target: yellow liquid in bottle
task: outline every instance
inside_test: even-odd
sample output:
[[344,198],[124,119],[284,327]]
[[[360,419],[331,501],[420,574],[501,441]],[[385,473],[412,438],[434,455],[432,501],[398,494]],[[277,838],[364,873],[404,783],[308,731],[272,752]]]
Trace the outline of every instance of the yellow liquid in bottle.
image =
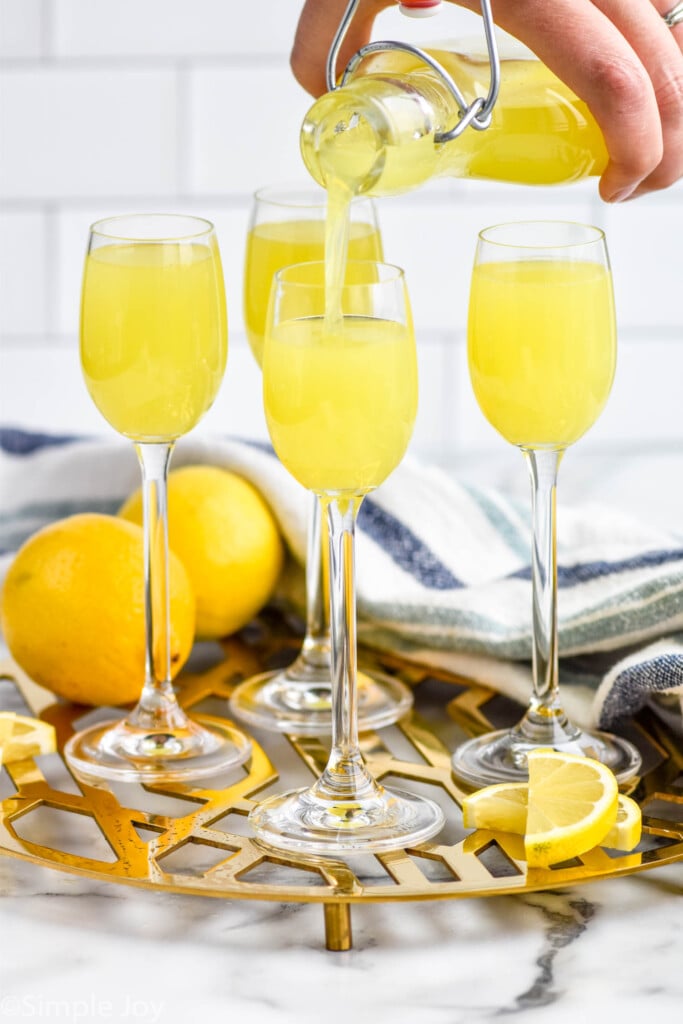
[[[347,85],[324,96],[308,112],[302,129],[301,144],[305,163],[315,179],[324,186],[334,177],[355,184],[356,191],[378,196],[402,193],[440,175],[528,184],[566,183],[601,173],[608,162],[604,140],[588,108],[540,61],[533,59],[501,59],[501,86],[489,129],[479,132],[468,127],[456,140],[437,144],[434,138],[457,123],[457,107],[438,74],[411,55],[394,51],[373,56]],[[426,49],[448,70],[468,101],[488,92],[488,63],[438,46]]]
[[604,407],[611,388],[616,362],[616,336],[611,274],[603,265],[590,262],[561,262],[536,260],[525,262],[495,262],[476,265],[472,275],[468,328],[468,353],[470,373],[476,398],[487,419],[510,443],[527,447],[562,447],[572,444],[590,428]]
[[269,431],[276,451],[283,464],[302,485],[319,493],[364,493],[379,485],[401,461],[411,435],[417,408],[417,369],[412,326],[378,319],[346,316],[330,330],[325,316],[280,322],[267,337],[264,360],[264,402]]
[[87,387],[102,416],[120,433],[137,441],[169,441],[191,430],[212,404],[222,380],[227,356],[227,331],[224,288],[217,246],[169,243],[150,243],[130,245],[108,245],[91,251],[86,258],[81,309],[81,363]]
[[[607,161],[607,153],[602,135],[585,102],[581,100],[538,59],[511,59],[501,61],[501,91],[494,109],[490,128],[482,132],[466,130],[459,138],[449,154],[443,153],[444,174],[527,184],[568,183],[603,171]],[[486,95],[488,87],[488,63],[445,51],[433,50],[433,54],[447,69],[470,101],[477,95]]]
[[[249,342],[258,363],[262,364],[265,325],[272,278],[279,269],[292,264],[324,260],[326,227],[324,220],[296,220],[257,224],[250,232],[247,240],[245,270],[244,301],[246,328]],[[348,258],[356,260],[382,260],[381,236],[373,224],[352,221],[349,227]]]

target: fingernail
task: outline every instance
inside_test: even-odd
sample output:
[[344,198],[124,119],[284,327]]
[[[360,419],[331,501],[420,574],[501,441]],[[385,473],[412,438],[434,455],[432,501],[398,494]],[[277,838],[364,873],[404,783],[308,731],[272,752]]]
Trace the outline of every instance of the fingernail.
[[620,203],[629,199],[633,194],[636,191],[637,185],[633,186],[630,186],[616,193],[610,197],[608,201],[612,203]]

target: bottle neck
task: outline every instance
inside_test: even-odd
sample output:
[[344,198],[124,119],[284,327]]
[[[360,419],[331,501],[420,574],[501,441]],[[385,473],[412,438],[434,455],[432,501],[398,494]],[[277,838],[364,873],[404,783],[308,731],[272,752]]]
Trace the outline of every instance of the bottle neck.
[[351,83],[321,97],[308,112],[302,126],[301,149],[306,167],[317,182],[327,188],[332,180],[342,181],[353,194],[368,193],[377,196],[399,194],[422,184],[437,174],[442,149],[435,144],[435,138],[455,115],[447,91],[434,72],[427,69],[408,73],[360,76]]

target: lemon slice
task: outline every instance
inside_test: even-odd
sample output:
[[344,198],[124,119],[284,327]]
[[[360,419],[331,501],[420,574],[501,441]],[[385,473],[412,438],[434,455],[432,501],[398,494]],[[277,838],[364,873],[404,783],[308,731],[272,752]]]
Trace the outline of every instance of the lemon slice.
[[526,832],[528,789],[527,783],[502,783],[488,786],[465,797],[462,805],[463,823],[466,828],[479,828],[504,831],[522,835]]
[[547,750],[530,752],[528,756],[529,783],[525,849],[528,867],[544,867],[577,857],[601,843],[616,823],[618,804],[618,789],[615,777],[611,770],[599,762],[590,758]]
[[0,764],[7,764],[11,762],[56,751],[56,737],[54,727],[48,723],[32,718],[15,714],[11,712],[0,712]]
[[[465,828],[479,828],[525,835],[527,824],[528,787],[526,783],[504,783],[486,787],[465,797],[462,807]],[[619,793],[616,823],[599,844],[614,850],[627,852],[633,850],[640,840],[642,831],[642,817],[639,805],[629,797]]]
[[642,816],[640,806],[632,799],[619,793],[616,823],[599,845],[620,851],[631,851],[638,845],[642,832]]

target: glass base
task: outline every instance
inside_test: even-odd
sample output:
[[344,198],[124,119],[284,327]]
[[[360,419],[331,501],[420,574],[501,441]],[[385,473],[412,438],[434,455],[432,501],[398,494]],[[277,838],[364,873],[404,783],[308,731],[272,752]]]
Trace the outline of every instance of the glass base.
[[188,721],[186,727],[168,732],[154,732],[133,727],[124,720],[114,723],[101,723],[77,733],[67,742],[64,752],[67,761],[77,774],[116,781],[152,783],[183,780],[213,775],[245,763],[251,755],[251,741],[238,730],[223,720],[212,716],[199,716]]
[[641,766],[641,757],[637,749],[627,740],[607,733],[582,730],[577,727],[573,727],[548,740],[531,740],[519,729],[504,730],[488,733],[465,742],[454,753],[452,759],[453,771],[458,778],[477,788],[498,783],[528,781],[527,756],[530,750],[551,747],[559,752],[575,754],[593,758],[608,766],[613,772],[618,782],[623,783],[638,774]]
[[248,818],[258,839],[269,846],[284,850],[328,856],[336,856],[347,853],[378,852],[414,846],[427,840],[442,829],[445,818],[438,805],[429,800],[404,791],[389,790],[375,784],[370,794],[355,798],[321,798],[314,788],[293,791],[267,799],[253,809]]
[[[303,736],[331,735],[332,725],[330,667],[311,665],[300,656],[292,665],[281,671],[265,673],[249,678],[235,689],[230,700],[230,707],[233,714],[253,727]],[[358,671],[358,727],[360,731],[380,729],[395,723],[413,707],[412,691],[402,682],[381,673],[368,673]]]

